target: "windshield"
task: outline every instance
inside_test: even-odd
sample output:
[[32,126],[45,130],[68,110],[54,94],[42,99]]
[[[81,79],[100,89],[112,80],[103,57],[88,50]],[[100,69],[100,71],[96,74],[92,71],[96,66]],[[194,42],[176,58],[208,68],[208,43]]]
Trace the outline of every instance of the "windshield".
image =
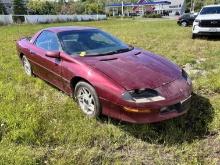
[[58,36],[62,44],[63,50],[67,53],[71,55],[85,56],[88,55],[90,56],[95,55],[104,55],[117,53],[121,52],[125,52],[131,50],[131,48],[130,47],[114,37],[100,30],[94,29],[90,29],[88,30],[78,30],[62,32],[58,34]]
[[204,7],[200,13],[201,15],[210,14],[220,14],[220,7],[205,7],[205,9]]

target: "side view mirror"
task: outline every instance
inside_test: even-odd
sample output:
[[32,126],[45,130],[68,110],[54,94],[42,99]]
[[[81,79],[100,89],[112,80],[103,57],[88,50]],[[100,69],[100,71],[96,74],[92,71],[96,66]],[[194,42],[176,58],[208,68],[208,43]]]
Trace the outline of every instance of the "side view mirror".
[[58,51],[47,51],[45,55],[48,57],[55,58],[60,58],[60,52]]
[[198,17],[198,12],[197,12],[193,14],[195,18],[197,15]]

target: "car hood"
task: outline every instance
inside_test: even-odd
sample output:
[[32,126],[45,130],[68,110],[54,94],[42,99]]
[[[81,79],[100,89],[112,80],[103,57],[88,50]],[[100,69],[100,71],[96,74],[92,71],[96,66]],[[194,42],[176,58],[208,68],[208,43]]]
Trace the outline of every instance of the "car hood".
[[143,51],[134,50],[129,52],[113,55],[103,56],[91,57],[87,57],[81,58],[85,63],[102,72],[109,77],[115,81],[123,87],[128,90],[145,88],[149,88],[153,89],[166,84],[173,81],[177,79],[181,76],[181,71],[179,67],[165,59],[157,55],[155,55],[149,52]]
[[199,15],[195,18],[197,19],[202,20],[216,20],[220,19],[220,14],[207,14],[203,15]]

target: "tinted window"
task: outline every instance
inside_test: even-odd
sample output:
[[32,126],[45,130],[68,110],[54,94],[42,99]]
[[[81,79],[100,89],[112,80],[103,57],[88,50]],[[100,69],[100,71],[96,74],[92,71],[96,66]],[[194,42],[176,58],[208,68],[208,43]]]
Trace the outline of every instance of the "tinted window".
[[190,16],[190,14],[186,14],[182,15],[182,18],[189,18]]
[[205,7],[205,9],[204,7],[200,13],[201,15],[208,14],[220,14],[220,7]]
[[36,41],[35,44],[36,46],[45,50],[52,51],[58,51],[60,50],[59,46],[59,42],[58,42],[56,34],[52,32],[48,31],[43,31],[39,36]]
[[92,30],[79,30],[62,32],[58,34],[60,41],[62,42],[63,50],[69,54],[74,55],[79,55],[83,52],[88,55],[92,55],[102,54],[114,51],[121,50],[129,49],[129,47],[125,44],[119,40],[112,36],[102,31],[94,29],[90,29]]

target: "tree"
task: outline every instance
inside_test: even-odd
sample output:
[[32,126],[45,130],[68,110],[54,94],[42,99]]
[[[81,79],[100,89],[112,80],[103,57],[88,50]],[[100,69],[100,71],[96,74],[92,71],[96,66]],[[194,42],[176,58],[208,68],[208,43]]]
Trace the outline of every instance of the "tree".
[[4,7],[1,1],[0,2],[0,14],[3,14],[4,13],[3,8]]
[[104,13],[105,11],[105,4],[107,3],[109,3],[104,0],[84,0],[85,9],[85,13],[90,14]]
[[2,0],[0,0],[0,14],[7,14],[6,8],[5,7],[3,3],[2,4]]
[[25,6],[23,0],[14,0],[13,2],[13,6],[14,14],[18,14],[16,15],[22,14],[20,15],[24,14],[27,14],[27,11]]
[[50,15],[57,14],[56,10],[60,10],[60,8],[56,6],[59,5],[53,2],[45,1],[40,1],[32,0],[28,2],[27,6],[30,11],[32,11],[33,14],[45,15],[49,14]]

